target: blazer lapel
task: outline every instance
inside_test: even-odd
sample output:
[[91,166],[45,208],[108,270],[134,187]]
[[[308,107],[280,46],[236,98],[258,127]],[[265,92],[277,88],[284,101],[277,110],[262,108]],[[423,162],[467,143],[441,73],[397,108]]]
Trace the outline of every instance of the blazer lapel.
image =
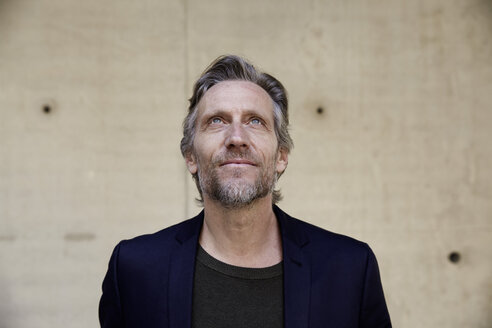
[[195,260],[199,234],[203,221],[203,210],[199,215],[192,220],[190,224],[182,228],[176,235],[176,239],[179,245],[171,256],[169,272],[169,283],[168,287],[169,291],[168,299],[169,309],[169,327],[178,328],[191,328],[192,304],[193,284]]
[[[310,293],[311,285],[310,277],[311,272],[310,264],[301,249],[310,242],[302,230],[297,230],[294,220],[274,205],[274,210],[280,226],[282,238],[284,263],[284,322],[285,328],[306,328],[309,324]],[[169,274],[169,293],[168,297],[169,311],[169,327],[178,328],[191,328],[192,304],[193,284],[195,260],[199,234],[203,223],[203,211],[177,233],[176,239],[179,244],[171,256]]]
[[310,242],[302,230],[296,229],[295,222],[277,207],[274,205],[274,211],[277,217],[280,227],[282,236],[284,264],[284,324],[285,328],[305,328],[309,326],[310,291],[311,287],[311,268],[308,260],[301,249]]

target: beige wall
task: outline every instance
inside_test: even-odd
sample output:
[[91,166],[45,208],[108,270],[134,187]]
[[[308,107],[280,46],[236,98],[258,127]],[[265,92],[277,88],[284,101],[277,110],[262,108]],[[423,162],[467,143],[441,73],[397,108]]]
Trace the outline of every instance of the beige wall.
[[[293,215],[334,231],[348,234],[370,243],[378,256],[387,299],[395,327],[492,327],[492,145],[492,2],[487,0],[276,1],[198,1],[0,0],[0,327],[97,327],[97,307],[101,283],[112,248],[119,240],[162,228],[196,214],[195,187],[187,174],[178,149],[181,123],[193,81],[208,63],[220,53],[242,54],[280,79],[290,92],[292,132],[295,143],[288,170],[280,182],[285,197],[280,206]],[[453,250],[461,253],[461,261],[452,264],[447,257]],[[51,107],[49,115],[42,112],[45,104]]]

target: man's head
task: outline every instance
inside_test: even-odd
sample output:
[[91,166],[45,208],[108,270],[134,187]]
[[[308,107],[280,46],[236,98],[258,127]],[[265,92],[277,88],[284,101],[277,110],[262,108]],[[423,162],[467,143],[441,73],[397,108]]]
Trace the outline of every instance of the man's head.
[[283,172],[287,164],[287,156],[293,145],[288,130],[288,104],[286,92],[281,83],[272,76],[258,71],[242,58],[235,56],[221,56],[208,67],[195,84],[187,116],[183,125],[183,137],[181,141],[181,151],[194,178],[203,200],[203,193],[229,207],[243,206],[272,193],[272,202],[276,203],[281,197],[279,191],[273,191],[276,180]]

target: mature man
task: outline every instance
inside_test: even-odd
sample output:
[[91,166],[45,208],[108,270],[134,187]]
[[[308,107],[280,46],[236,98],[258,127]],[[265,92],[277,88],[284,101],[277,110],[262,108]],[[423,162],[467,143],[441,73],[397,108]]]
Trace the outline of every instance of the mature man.
[[376,259],[367,245],[354,239],[329,232],[291,217],[274,205],[280,198],[279,192],[274,190],[276,181],[286,169],[292,144],[288,131],[287,97],[283,85],[272,76],[258,71],[241,57],[224,55],[213,62],[196,82],[184,126],[181,150],[187,166],[197,185],[204,208],[196,217],[156,233],[120,242],[113,252],[103,286],[99,315],[102,327],[381,327],[391,327],[380,280]]

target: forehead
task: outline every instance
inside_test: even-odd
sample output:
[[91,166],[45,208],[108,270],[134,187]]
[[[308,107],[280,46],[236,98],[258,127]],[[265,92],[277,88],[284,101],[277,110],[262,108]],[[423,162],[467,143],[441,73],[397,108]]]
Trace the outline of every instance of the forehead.
[[215,85],[206,92],[198,104],[199,115],[205,112],[217,110],[226,111],[231,110],[258,111],[265,115],[273,117],[273,102],[271,98],[265,90],[254,83],[247,81],[224,81]]

